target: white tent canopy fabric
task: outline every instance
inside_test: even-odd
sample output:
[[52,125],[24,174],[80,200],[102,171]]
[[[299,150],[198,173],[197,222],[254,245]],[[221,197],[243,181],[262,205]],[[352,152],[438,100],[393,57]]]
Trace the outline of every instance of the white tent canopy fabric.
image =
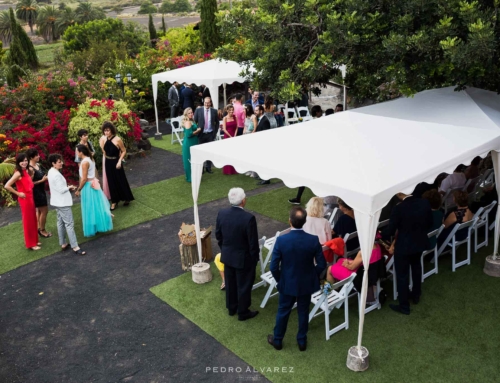
[[152,75],[152,83],[157,127],[158,129],[158,114],[156,105],[158,89],[158,82],[172,82],[177,81],[181,83],[184,82],[191,84],[204,85],[208,87],[212,96],[212,101],[215,109],[217,109],[219,100],[218,95],[219,86],[224,84],[236,82],[242,83],[246,81],[244,77],[240,76],[245,67],[233,61],[223,61],[218,59],[214,59],[185,67]]
[[[307,186],[318,196],[336,195],[342,198],[354,209],[364,267],[368,270],[373,242],[381,210],[396,192],[410,193],[421,181],[433,182],[436,176],[443,172],[451,173],[459,163],[469,164],[474,157],[500,150],[500,97],[495,93],[472,88],[464,92],[455,92],[451,87],[422,92],[411,98],[405,98],[340,113],[300,124],[197,146],[191,147],[192,187],[195,203],[195,224],[199,231],[199,221],[196,205],[196,198],[200,185],[203,161],[210,160],[218,167],[231,164],[240,173],[256,171],[262,179],[279,178],[289,187]],[[360,310],[358,348],[361,348],[364,317],[364,310]],[[361,308],[365,306],[368,272],[364,273]],[[497,173],[500,165],[494,161]],[[500,156],[494,155],[492,159],[497,160]],[[499,240],[496,232],[495,243]]]

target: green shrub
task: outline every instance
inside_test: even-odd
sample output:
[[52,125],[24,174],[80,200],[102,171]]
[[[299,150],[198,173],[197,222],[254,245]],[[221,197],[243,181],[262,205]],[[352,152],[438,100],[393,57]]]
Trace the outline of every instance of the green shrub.
[[94,40],[90,42],[89,48],[82,51],[76,52],[69,58],[73,63],[76,73],[83,74],[88,77],[92,77],[100,72],[105,65],[108,67],[114,67],[117,60],[124,60],[127,56],[127,52],[124,43],[120,44],[116,43],[117,42],[107,40],[102,42]]
[[193,9],[191,5],[188,0],[176,0],[172,1],[168,0],[165,0],[160,7],[160,13],[172,13],[187,12],[191,12]]
[[158,9],[157,8],[151,1],[147,0],[148,1],[144,1],[140,6],[140,10],[139,8],[138,14],[152,14],[157,13]]

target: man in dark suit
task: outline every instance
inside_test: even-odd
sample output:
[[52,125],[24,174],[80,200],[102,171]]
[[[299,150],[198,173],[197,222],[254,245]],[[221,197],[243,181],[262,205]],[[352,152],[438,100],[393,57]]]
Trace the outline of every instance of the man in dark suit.
[[394,263],[396,274],[399,305],[390,304],[390,307],[395,311],[406,315],[410,315],[410,308],[409,299],[410,295],[409,286],[409,280],[410,266],[413,280],[413,287],[411,295],[414,305],[419,303],[421,292],[421,284],[422,270],[420,259],[423,251],[427,250],[429,247],[428,233],[432,230],[433,219],[431,207],[428,200],[415,197],[398,192],[397,196],[402,202],[394,207],[390,219],[386,233],[392,236],[397,232],[394,255]]
[[177,89],[178,82],[174,81],[171,87],[168,92],[168,98],[171,110],[170,117],[173,118],[177,117],[178,113],[179,99],[179,93]]
[[264,106],[262,105],[258,105],[254,112],[258,120],[258,125],[256,131],[259,132],[270,129],[270,123],[268,119],[264,114]]
[[[199,136],[199,144],[201,144],[214,141],[219,128],[219,120],[217,110],[211,107],[212,103],[210,97],[206,97],[204,100],[204,106],[201,108],[197,108],[194,114],[194,120],[202,130],[201,134]],[[204,169],[211,174],[214,172],[211,170],[212,162],[210,161],[206,161]]]
[[216,223],[216,238],[221,249],[221,261],[224,265],[224,270],[226,298],[226,306],[231,317],[238,312],[238,320],[242,321],[253,318],[257,315],[259,311],[250,311],[252,289],[256,273],[256,268],[259,257],[259,248],[256,217],[243,209],[246,203],[246,197],[242,188],[233,188],[229,191],[228,196],[231,207],[219,211]]
[[309,306],[312,294],[320,289],[319,280],[319,275],[326,267],[326,263],[318,237],[304,232],[302,228],[306,221],[307,213],[301,206],[291,208],[289,220],[292,229],[290,233],[277,238],[272,255],[270,270],[277,283],[279,294],[279,304],[274,331],[274,335],[268,335],[268,342],[277,350],[282,350],[282,341],[285,334],[289,317],[293,307],[296,301],[299,320],[299,330],[297,334],[297,340],[300,351],[305,351],[307,346],[307,337],[309,317]]
[[187,108],[192,108],[194,112],[194,106],[195,94],[190,85],[186,84],[184,89],[181,92],[183,102],[182,106],[184,111]]

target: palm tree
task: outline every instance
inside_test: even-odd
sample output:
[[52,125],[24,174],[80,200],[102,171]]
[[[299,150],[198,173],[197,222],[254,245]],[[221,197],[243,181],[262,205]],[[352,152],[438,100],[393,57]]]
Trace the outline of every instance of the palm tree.
[[0,182],[3,183],[7,181],[7,180],[11,178],[15,171],[15,158],[7,158],[7,159],[0,163]]
[[76,21],[81,24],[94,20],[98,19],[102,19],[107,18],[103,10],[97,7],[95,7],[87,1],[85,2],[80,2],[75,11]]
[[1,38],[4,45],[4,46],[10,44],[12,37],[11,21],[10,20],[9,12],[8,10],[4,10],[0,12],[0,38]]
[[50,42],[56,39],[58,35],[55,26],[59,13],[58,9],[54,6],[45,6],[40,8],[36,22],[40,33],[46,42]]
[[38,11],[38,5],[36,0],[20,0],[16,6],[16,17],[28,23],[32,36],[33,34],[33,26],[37,17]]
[[76,23],[75,13],[71,8],[67,7],[60,12],[59,16],[56,21],[56,30],[58,35],[60,35],[64,34],[65,30]]

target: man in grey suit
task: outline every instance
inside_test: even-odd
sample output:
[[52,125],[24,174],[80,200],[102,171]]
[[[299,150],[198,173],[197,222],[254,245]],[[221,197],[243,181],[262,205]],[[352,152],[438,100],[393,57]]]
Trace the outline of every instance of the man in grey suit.
[[176,80],[172,85],[168,92],[168,98],[170,106],[170,118],[174,118],[178,116],[179,98],[179,93],[177,89],[178,82]]
[[[196,109],[194,116],[194,120],[202,131],[199,137],[199,144],[201,144],[214,141],[219,128],[219,120],[217,110],[211,107],[212,103],[210,97],[205,97],[204,102],[204,106]],[[205,164],[205,171],[211,174],[214,172],[211,170],[212,162],[207,160]]]

